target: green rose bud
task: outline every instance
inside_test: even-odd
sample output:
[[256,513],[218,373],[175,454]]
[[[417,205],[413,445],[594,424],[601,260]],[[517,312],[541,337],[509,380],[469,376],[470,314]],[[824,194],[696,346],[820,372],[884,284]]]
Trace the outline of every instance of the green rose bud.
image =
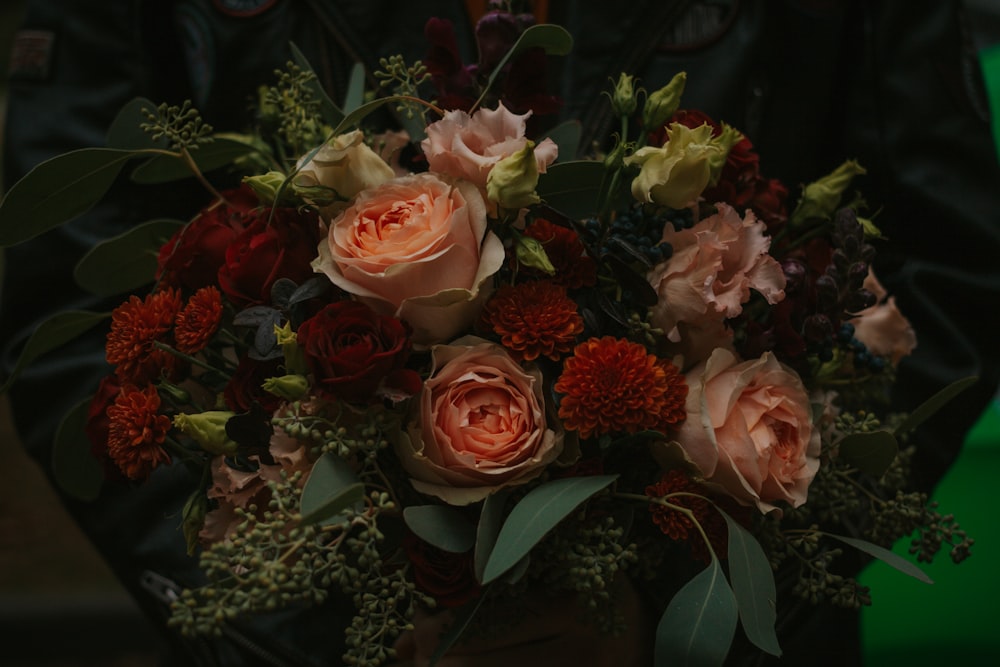
[[620,116],[629,116],[634,112],[637,106],[637,102],[634,87],[634,77],[623,73],[621,73],[611,96],[611,101],[612,107],[615,113]]
[[643,109],[643,122],[645,130],[650,131],[656,130],[668,121],[679,108],[681,99],[686,83],[686,72],[678,72],[667,85],[649,95]]
[[543,271],[549,275],[555,275],[555,269],[548,257],[546,252],[541,242],[535,238],[519,235],[516,240],[516,255],[520,264]]
[[295,401],[303,398],[308,394],[309,386],[308,380],[305,376],[297,374],[283,375],[285,376],[267,378],[263,384],[263,389],[268,392],[289,401]]
[[488,199],[496,203],[503,208],[516,209],[539,203],[540,199],[535,191],[539,177],[538,165],[534,155],[534,142],[527,140],[523,148],[495,163],[488,176],[486,186]]
[[866,170],[853,160],[845,162],[832,172],[818,180],[805,186],[795,209],[790,217],[789,222],[793,225],[799,224],[811,218],[829,219],[839,207],[842,196],[852,179],[856,176],[865,174]]
[[238,444],[227,437],[225,428],[227,421],[236,414],[229,411],[216,410],[193,414],[179,413],[173,417],[173,426],[193,439],[206,451],[212,454],[230,456],[236,453]]

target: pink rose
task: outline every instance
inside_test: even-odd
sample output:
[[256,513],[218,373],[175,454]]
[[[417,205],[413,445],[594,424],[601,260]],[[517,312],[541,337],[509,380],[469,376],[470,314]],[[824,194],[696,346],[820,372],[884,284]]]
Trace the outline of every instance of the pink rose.
[[689,388],[686,406],[688,417],[681,426],[677,438],[686,455],[698,468],[708,483],[717,486],[744,504],[755,505],[764,512],[775,509],[775,503],[783,501],[797,507],[806,501],[808,488],[819,467],[820,433],[813,425],[809,396],[798,375],[783,365],[769,352],[758,359],[742,362],[729,350],[719,349],[686,376]]
[[[427,137],[420,143],[431,170],[469,181],[485,192],[488,175],[497,162],[523,149],[526,145],[525,128],[530,112],[522,115],[512,113],[500,103],[496,110],[481,108],[472,115],[460,110],[446,112],[442,119],[428,125],[426,129]],[[552,140],[547,138],[534,146],[534,156],[541,174],[557,158],[558,148]]]
[[427,173],[395,179],[359,193],[354,202],[331,222],[327,238],[320,242],[318,259],[312,264],[315,270],[326,274],[334,284],[366,303],[380,314],[396,316],[413,326],[413,344],[423,346],[448,339],[471,325],[489,294],[491,277],[503,263],[504,251],[501,241],[487,229],[485,205],[478,191],[466,182],[448,183],[433,174]]
[[672,224],[665,225],[662,240],[673,247],[673,256],[650,271],[649,280],[659,296],[658,303],[652,308],[651,321],[666,332],[671,341],[679,342],[681,337],[677,325],[682,322],[705,328],[710,320],[721,320],[738,316],[742,310],[742,304],[749,300],[751,288],[759,292],[773,305],[784,298],[785,277],[779,263],[768,254],[771,239],[764,235],[765,227],[749,210],[742,219],[731,206],[719,203],[717,213],[702,220],[689,229],[675,230]]
[[423,493],[436,496],[453,505],[463,505],[479,501],[501,487],[525,483],[535,478],[563,452],[563,435],[547,425],[541,373],[536,369],[526,371],[500,346],[469,335],[450,345],[439,345],[432,348],[433,366],[432,375],[425,383],[416,405],[416,418],[397,440],[397,451],[415,489]]
[[858,313],[850,322],[855,328],[854,336],[866,346],[871,354],[889,357],[893,366],[897,365],[903,357],[909,355],[916,348],[917,342],[916,335],[909,322],[896,305],[894,297],[887,296],[887,292],[877,279],[873,272],[869,271],[863,285],[865,289],[875,294],[876,304]]

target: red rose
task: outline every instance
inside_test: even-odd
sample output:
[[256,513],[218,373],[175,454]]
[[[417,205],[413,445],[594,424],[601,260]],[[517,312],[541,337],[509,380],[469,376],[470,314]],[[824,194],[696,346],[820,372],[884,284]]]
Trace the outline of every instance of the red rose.
[[411,395],[419,391],[420,381],[417,373],[404,367],[411,349],[408,326],[395,317],[380,315],[363,303],[351,301],[342,301],[327,305],[314,316],[301,324],[297,332],[297,339],[312,373],[317,388],[326,393],[348,401],[368,401],[383,384]]
[[454,608],[459,607],[475,599],[480,594],[481,588],[475,577],[472,550],[464,553],[451,553],[428,544],[412,533],[407,533],[403,539],[403,547],[413,567],[414,582],[418,590],[434,598],[438,605],[445,608]]
[[248,412],[256,401],[266,412],[273,412],[281,405],[281,399],[277,396],[264,390],[261,386],[266,379],[284,374],[280,367],[282,362],[280,358],[265,361],[253,359],[248,356],[244,356],[240,360],[236,370],[224,389],[224,399],[227,407],[235,412]]
[[271,288],[278,279],[285,278],[301,284],[314,274],[311,263],[318,253],[319,233],[318,217],[315,212],[301,213],[293,208],[278,208],[273,213],[267,208],[261,208],[247,214],[247,226],[226,248],[224,262],[218,272],[218,284],[227,297],[241,307],[270,303]]
[[252,190],[247,185],[238,189],[228,190],[223,193],[227,203],[216,202],[201,211],[191,222],[180,229],[159,251],[157,279],[165,286],[180,286],[193,291],[203,287],[216,284],[218,271],[224,260],[226,249],[244,228],[243,216],[259,204]]

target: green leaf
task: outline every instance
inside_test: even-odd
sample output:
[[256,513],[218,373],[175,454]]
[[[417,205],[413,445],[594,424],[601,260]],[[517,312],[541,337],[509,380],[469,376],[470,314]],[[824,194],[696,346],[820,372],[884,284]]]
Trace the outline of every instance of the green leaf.
[[169,142],[166,137],[162,137],[158,140],[154,140],[150,134],[141,129],[141,125],[149,121],[142,112],[144,108],[154,112],[158,105],[147,98],[139,97],[134,99],[122,107],[109,129],[107,137],[107,147],[111,148],[132,150],[151,149],[169,149]]
[[0,205],[0,246],[10,246],[23,242],[84,213],[100,201],[117,177],[126,162],[143,152],[139,151],[100,148],[85,148],[66,153],[42,162],[11,187]]
[[670,602],[659,622],[656,632],[654,666],[659,667],[709,667],[723,664],[735,634],[738,615],[736,599],[725,578],[717,558],[713,558],[711,564],[685,584]]
[[573,160],[576,156],[581,139],[582,131],[582,124],[577,120],[569,120],[558,125],[546,134],[546,138],[552,139],[558,148],[558,154],[557,161],[566,162]]
[[823,534],[841,541],[884,562],[888,565],[900,571],[925,583],[933,584],[933,580],[917,566],[911,562],[889,550],[867,541],[828,533]]
[[729,574],[738,607],[740,619],[747,637],[757,647],[774,656],[781,656],[781,651],[775,629],[777,596],[773,572],[769,560],[758,542],[753,535],[726,513],[721,511],[728,525],[728,552]]
[[87,399],[75,405],[64,417],[58,428],[53,445],[51,464],[55,482],[68,496],[84,501],[93,501],[98,497],[103,481],[103,472],[101,464],[91,453],[91,445],[85,433],[85,427],[91,399]]
[[453,553],[465,553],[474,546],[476,539],[476,528],[457,508],[444,505],[420,505],[405,508],[403,513],[404,521],[413,532],[424,541],[442,550]]
[[[316,99],[320,101],[320,113],[322,118],[325,123],[331,126],[335,126],[343,120],[344,113],[333,101],[322,86],[318,78],[316,78],[308,85]],[[308,60],[296,44],[290,42],[290,49],[295,62],[302,70],[316,73]]]
[[349,112],[354,110],[361,106],[364,102],[365,76],[365,67],[360,63],[355,63],[351,71],[347,89],[344,98],[343,108]]
[[502,489],[491,494],[484,499],[478,524],[474,560],[474,569],[477,581],[482,582],[486,564],[495,546],[498,535],[502,525],[504,512],[510,493],[510,489]]
[[77,337],[107,318],[109,314],[74,310],[57,313],[42,322],[28,338],[14,367],[6,381],[0,387],[0,393],[5,392],[14,382],[23,368],[42,355],[59,347]]
[[862,471],[878,477],[882,476],[896,458],[899,448],[896,438],[891,432],[880,430],[866,433],[860,432],[851,434],[842,439],[838,444],[839,458]]
[[586,160],[556,163],[548,167],[547,172],[540,174],[536,190],[545,204],[573,219],[582,219],[593,215],[597,209],[600,186],[606,172],[602,162]]
[[333,132],[331,136],[337,136],[358,125],[367,116],[385,104],[399,102],[404,99],[400,96],[393,95],[393,96],[382,97],[361,105],[344,116]]
[[93,294],[103,296],[132,291],[152,281],[155,276],[159,249],[184,222],[175,220],[160,219],[143,223],[115,237],[98,243],[79,261],[74,270],[74,277],[79,285]]
[[536,47],[541,47],[548,55],[566,55],[572,50],[573,42],[572,35],[565,29],[560,26],[552,24],[537,24],[526,29],[507,53],[496,66],[490,76],[482,95],[475,105],[478,107],[481,100],[492,87],[496,79],[510,60],[524,51]]
[[444,657],[447,652],[462,636],[487,596],[484,591],[478,598],[453,611],[453,621],[444,634],[429,661],[428,667],[433,667]]
[[617,475],[604,475],[558,479],[543,484],[530,491],[513,509],[499,532],[494,548],[488,559],[483,573],[482,582],[486,584],[495,579],[518,563],[548,532],[586,500],[609,485],[616,479]]
[[930,417],[959,394],[977,382],[979,378],[974,376],[956,381],[942,389],[910,413],[906,420],[896,428],[895,433],[899,435],[904,434],[914,429]]
[[[257,148],[248,143],[229,138],[215,137],[212,142],[201,145],[196,149],[190,151],[191,156],[200,171],[204,173],[232,164],[237,160],[257,151]],[[194,173],[183,157],[178,155],[158,155],[136,167],[132,172],[131,177],[134,182],[146,185],[164,183],[193,177]]]
[[331,453],[326,453],[316,461],[303,489],[301,501],[301,509],[303,516],[302,525],[314,524],[327,525],[339,523],[345,510],[362,501],[364,497],[364,486],[351,467],[345,460]]

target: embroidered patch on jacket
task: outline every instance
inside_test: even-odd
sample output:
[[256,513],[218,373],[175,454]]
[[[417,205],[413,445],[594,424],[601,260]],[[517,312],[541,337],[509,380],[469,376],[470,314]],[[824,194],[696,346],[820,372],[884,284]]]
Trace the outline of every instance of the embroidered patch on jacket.
[[213,4],[218,11],[230,16],[244,18],[259,15],[276,4],[277,0],[213,0]]
[[22,30],[14,34],[8,72],[11,79],[40,81],[48,78],[51,69],[55,36],[52,31],[30,30]]
[[715,0],[696,2],[679,17],[672,28],[668,30],[658,46],[660,51],[689,51],[705,47],[713,43],[728,31],[738,11],[739,0]]

